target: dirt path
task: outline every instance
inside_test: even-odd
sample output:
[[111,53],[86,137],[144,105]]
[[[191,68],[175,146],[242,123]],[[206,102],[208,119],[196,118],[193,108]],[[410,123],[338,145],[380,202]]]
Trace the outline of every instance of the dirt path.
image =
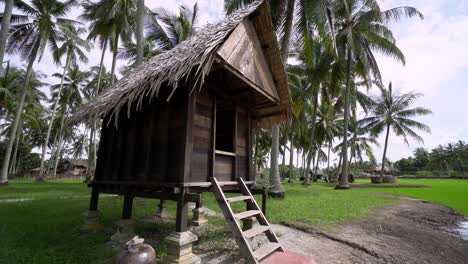
[[[450,208],[415,199],[403,198],[405,202],[395,205],[388,206],[379,209],[372,213],[367,219],[344,224],[336,228],[333,232],[323,233],[298,225],[287,226],[281,225],[272,226],[286,250],[297,252],[310,256],[319,264],[352,263],[370,263],[374,264],[387,263],[438,263],[468,263],[468,241],[464,240],[453,231],[457,224],[465,219]],[[230,259],[228,251],[223,254],[205,255],[203,263],[242,263],[242,261]]]

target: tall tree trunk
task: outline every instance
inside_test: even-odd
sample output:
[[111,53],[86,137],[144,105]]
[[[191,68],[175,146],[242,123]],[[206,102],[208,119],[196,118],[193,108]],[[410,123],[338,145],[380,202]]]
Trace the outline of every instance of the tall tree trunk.
[[[61,120],[61,122],[59,132],[59,139],[56,154],[53,172],[53,176],[55,179],[59,161],[61,156],[63,140],[64,136],[63,135],[63,128],[64,124],[65,116],[67,112],[67,108],[66,106]],[[68,98],[66,104],[67,106],[68,104]]]
[[16,142],[14,146],[14,149],[12,157],[12,160],[9,170],[10,175],[15,173],[15,169],[17,165],[17,163],[18,149],[20,144],[20,140],[22,133],[23,120],[20,120],[16,137]]
[[112,60],[111,77],[111,84],[113,84],[115,80],[115,71],[117,58],[118,52],[118,42],[119,36],[116,32],[114,35],[113,44],[113,56]]
[[279,177],[278,165],[279,135],[279,128],[280,127],[276,126],[272,128],[272,145],[270,161],[270,183],[273,187],[269,190],[269,194],[274,197],[278,197],[280,198],[284,197],[285,190],[284,189],[282,185],[281,180]]
[[[93,150],[88,152],[88,165],[89,163],[87,177],[86,181],[91,181],[94,175],[94,172],[96,164],[96,158],[97,160],[96,153],[97,149],[96,138],[97,122],[96,118],[94,118],[91,130],[92,135],[91,137],[90,144],[92,144]],[[105,39],[102,52],[100,60],[99,72],[98,75],[98,80],[96,85],[94,97],[97,97],[100,92],[102,79],[102,73],[104,65],[104,59],[107,46],[108,42]]]
[[304,180],[302,184],[306,186],[310,185],[310,174],[309,176],[311,162],[313,157],[311,156],[314,154],[310,153],[307,156],[307,168],[305,172],[304,179]]
[[382,179],[383,177],[385,165],[386,155],[388,143],[390,127],[390,125],[387,125],[386,135],[385,142],[384,150],[382,160],[382,164],[380,176]]
[[144,58],[144,29],[145,7],[145,0],[138,0],[137,4],[136,25],[136,31],[137,53],[136,66],[140,65],[143,62]]
[[[314,88],[314,98],[312,116],[311,129],[310,127],[311,132],[311,136],[310,140],[311,146],[315,145],[314,144],[315,138],[315,130],[316,114],[318,103],[318,96],[319,98],[318,89],[319,91],[318,87],[316,88]],[[315,155],[315,151],[313,151],[313,147],[312,146],[311,149],[311,154],[313,158]],[[307,176],[309,175],[309,171],[308,170],[306,174]],[[305,185],[307,185],[310,183],[306,183],[304,182]]]
[[317,172],[319,161],[320,149],[318,149],[317,152],[315,167],[314,166],[313,181],[316,182],[317,180]]
[[[5,1],[4,2],[4,8],[3,17],[1,22],[0,35],[0,72],[3,68],[3,63],[5,52],[6,45],[8,36],[8,32],[10,28],[10,25],[13,7],[14,0],[7,0]],[[0,182],[1,184],[1,179]]]
[[280,175],[282,180],[284,180],[285,175],[284,177],[285,164],[285,160],[286,146],[286,142],[283,146],[282,164],[282,166],[280,170]]
[[66,72],[68,69],[70,61],[70,58],[71,50],[67,51],[66,63],[64,67],[58,92],[56,102],[55,100],[54,104],[50,119],[46,136],[46,139],[42,148],[42,153],[40,167],[40,171],[37,180],[41,181],[42,179],[43,181],[43,172],[45,157],[46,151],[49,141],[53,123],[58,105],[61,95],[61,93]]
[[16,136],[19,123],[24,106],[26,96],[28,92],[29,84],[30,80],[33,70],[32,68],[37,54],[40,42],[36,42],[33,47],[30,59],[28,63],[26,74],[21,93],[19,102],[17,107],[14,121],[13,126],[10,132],[10,136],[6,150],[4,156],[1,174],[0,179],[0,185],[8,183],[8,170],[14,141]]
[[331,147],[332,143],[330,140],[328,146],[327,164],[327,172],[326,177],[327,181],[330,181],[330,162],[331,156],[330,158],[331,151]]
[[340,155],[337,169],[337,173],[335,181],[336,182],[337,180],[338,182],[341,177],[341,173],[342,159],[342,155]]
[[294,149],[292,141],[292,139],[291,138],[290,146],[289,169],[289,177],[288,182],[293,182],[294,175],[293,170],[294,169],[293,162],[293,155]]
[[351,61],[352,57],[351,54],[351,50],[348,46],[347,63],[347,79],[345,95],[345,105],[344,120],[343,139],[342,160],[343,164],[342,169],[342,175],[339,180],[339,184],[337,185],[336,189],[348,189],[350,188],[348,180],[348,140],[348,131],[350,100],[351,73]]

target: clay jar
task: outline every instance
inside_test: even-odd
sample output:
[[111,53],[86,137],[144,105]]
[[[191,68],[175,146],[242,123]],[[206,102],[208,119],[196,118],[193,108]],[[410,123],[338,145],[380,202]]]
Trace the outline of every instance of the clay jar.
[[126,243],[126,249],[119,253],[116,259],[116,264],[155,264],[156,254],[154,250],[150,245],[143,243],[145,240],[136,236],[134,238]]

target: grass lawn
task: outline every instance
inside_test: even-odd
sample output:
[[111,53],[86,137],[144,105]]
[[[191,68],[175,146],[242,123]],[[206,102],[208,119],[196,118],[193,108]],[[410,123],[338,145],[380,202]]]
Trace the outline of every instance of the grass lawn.
[[403,179],[398,181],[401,184],[420,184],[429,186],[432,188],[405,188],[383,189],[372,189],[377,191],[384,192],[395,193],[401,195],[422,199],[447,206],[454,209],[468,218],[468,181],[466,180],[437,179],[423,180],[411,180]]
[[[41,184],[29,181],[11,181],[9,186],[0,188],[0,263],[98,263],[109,262],[114,253],[106,245],[111,234],[115,231],[112,225],[121,215],[122,197],[105,195],[101,197],[99,209],[103,214],[102,223],[107,227],[104,231],[94,234],[80,235],[81,213],[88,207],[90,189],[80,182],[67,180],[68,181],[49,181]],[[325,229],[332,228],[334,224],[341,222],[365,217],[373,208],[385,204],[399,202],[396,198],[379,196],[374,192],[389,192],[416,197],[447,205],[468,216],[468,206],[466,196],[468,192],[468,181],[446,180],[402,180],[401,183],[414,183],[427,185],[433,187],[415,189],[405,188],[385,189],[370,188],[354,189],[346,191],[336,191],[325,184],[315,184],[306,188],[298,184],[286,184],[287,198],[283,200],[269,199],[267,205],[267,216],[272,223],[292,223],[297,222],[317,228]],[[212,245],[216,248],[223,248],[225,237],[231,237],[223,218],[209,217],[209,225],[199,238],[200,243],[195,250],[202,245]],[[156,224],[150,224],[137,221],[137,232],[146,238],[162,239],[173,229],[174,221]],[[156,201],[148,199],[135,199],[133,219],[142,219],[153,214],[156,209]],[[213,210],[220,212],[212,194],[204,194],[204,205]],[[161,257],[165,255],[165,243],[158,243],[155,247]],[[170,213],[175,216],[175,202],[169,202]],[[19,202],[10,199],[30,199]],[[259,196],[256,201],[261,201]]]

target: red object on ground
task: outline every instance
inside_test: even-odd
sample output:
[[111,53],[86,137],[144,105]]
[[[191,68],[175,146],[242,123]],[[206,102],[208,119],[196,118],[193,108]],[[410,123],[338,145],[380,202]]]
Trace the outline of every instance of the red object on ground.
[[286,251],[288,252],[276,252],[261,262],[261,264],[318,264],[308,257],[298,253],[292,252]]

